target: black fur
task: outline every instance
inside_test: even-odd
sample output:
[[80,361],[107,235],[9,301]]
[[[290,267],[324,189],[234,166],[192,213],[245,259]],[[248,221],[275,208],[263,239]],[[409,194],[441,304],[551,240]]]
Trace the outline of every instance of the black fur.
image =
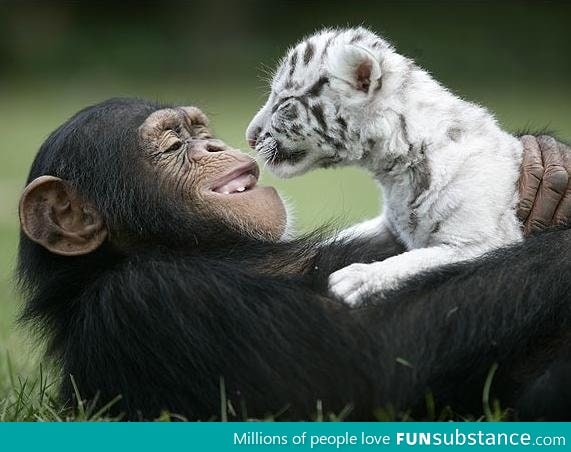
[[[322,76],[307,90],[306,95],[310,97],[316,97],[320,96],[324,86],[329,83],[329,78],[325,76]],[[346,123],[345,126],[346,128]]]
[[21,236],[18,272],[26,301],[23,317],[48,343],[48,353],[61,371],[61,399],[73,401],[72,374],[83,397],[104,403],[121,394],[122,398],[112,409],[130,419],[154,419],[163,409],[195,420],[219,417],[221,378],[237,419],[282,413],[280,419],[310,419],[320,399],[326,412],[339,412],[350,404],[352,420],[373,420],[377,409],[411,410],[418,419],[426,415],[424,399],[429,390],[440,406],[450,405],[457,413],[478,416],[482,411],[481,396],[484,381],[493,363],[500,364],[491,389],[503,406],[513,408],[513,418],[570,419],[571,399],[569,391],[571,298],[571,231],[550,232],[472,263],[457,265],[420,276],[382,302],[371,295],[363,308],[353,310],[326,295],[327,277],[331,272],[353,262],[378,261],[402,251],[398,243],[382,248],[359,240],[319,247],[315,239],[307,238],[288,243],[270,243],[241,236],[199,219],[178,218],[173,201],[161,194],[137,164],[135,129],[157,105],[137,100],[112,100],[82,111],[51,135],[38,153],[29,179],[48,173],[68,180],[102,211],[110,227],[141,240],[130,251],[121,253],[108,244],[86,257],[57,257]]
[[307,65],[311,60],[312,59],[315,52],[315,46],[309,41],[307,41],[304,53],[303,58],[304,65]]

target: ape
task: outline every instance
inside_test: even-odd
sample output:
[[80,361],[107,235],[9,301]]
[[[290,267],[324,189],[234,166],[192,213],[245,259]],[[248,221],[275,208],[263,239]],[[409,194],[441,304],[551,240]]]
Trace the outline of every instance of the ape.
[[430,392],[440,407],[450,405],[456,413],[480,415],[483,383],[494,363],[500,364],[492,384],[493,395],[519,419],[565,419],[571,414],[570,369],[571,273],[571,231],[563,230],[544,234],[475,262],[457,265],[417,278],[379,303],[372,294],[362,308],[353,310],[331,298],[326,291],[328,274],[352,262],[380,260],[401,251],[398,243],[380,250],[358,240],[320,245],[319,236],[283,241],[287,221],[282,202],[273,188],[257,186],[258,168],[251,159],[212,137],[205,117],[197,108],[164,106],[140,100],[114,99],[82,110],[54,132],[42,146],[34,162],[20,204],[21,232],[18,275],[26,303],[22,317],[47,343],[47,353],[61,373],[60,399],[73,402],[72,375],[83,398],[104,403],[122,395],[111,411],[128,419],[152,419],[165,410],[193,419],[220,417],[221,380],[236,419],[281,413],[280,419],[311,419],[320,399],[324,411],[335,413],[350,405],[350,420],[373,420],[378,409],[410,410],[418,419],[425,415],[425,396]]

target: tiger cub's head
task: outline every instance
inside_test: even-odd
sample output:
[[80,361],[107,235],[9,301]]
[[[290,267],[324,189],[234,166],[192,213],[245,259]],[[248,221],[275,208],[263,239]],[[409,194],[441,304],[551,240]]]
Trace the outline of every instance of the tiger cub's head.
[[271,92],[265,104],[251,121],[246,133],[247,140],[265,162],[271,171],[282,177],[298,175],[314,168],[340,165],[361,159],[367,151],[367,129],[376,117],[377,101],[387,88],[385,82],[388,69],[399,64],[399,56],[386,41],[366,29],[360,28],[337,30],[326,29],[311,36],[290,49],[279,65],[271,84]]

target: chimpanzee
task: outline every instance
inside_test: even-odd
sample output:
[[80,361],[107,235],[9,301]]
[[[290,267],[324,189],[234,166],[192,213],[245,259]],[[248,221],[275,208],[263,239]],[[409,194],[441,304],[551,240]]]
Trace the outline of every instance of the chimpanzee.
[[236,419],[280,414],[279,419],[312,419],[319,400],[324,412],[337,413],[350,406],[349,420],[371,420],[384,408],[421,419],[427,416],[427,393],[441,407],[449,406],[456,414],[481,415],[483,383],[496,363],[499,367],[492,380],[492,395],[518,419],[566,419],[571,415],[571,334],[571,230],[547,232],[473,262],[455,265],[420,276],[380,301],[372,294],[360,309],[350,309],[327,293],[327,277],[331,272],[353,262],[377,261],[402,251],[398,242],[378,249],[359,239],[327,240],[319,233],[300,238],[287,238],[287,211],[274,188],[257,185],[259,170],[254,160],[213,137],[204,114],[198,108],[161,105],[138,99],[112,99],[80,111],[50,135],[38,152],[20,202],[21,232],[18,273],[25,304],[22,317],[47,344],[47,354],[61,374],[60,400],[75,403],[72,376],[82,398],[102,405],[120,395],[110,412],[134,420],[157,418],[163,410],[198,421],[220,417],[221,396]]

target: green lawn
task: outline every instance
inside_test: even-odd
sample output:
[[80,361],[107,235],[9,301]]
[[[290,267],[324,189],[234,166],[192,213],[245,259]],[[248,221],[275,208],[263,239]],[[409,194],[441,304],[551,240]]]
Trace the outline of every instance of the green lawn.
[[[250,118],[264,99],[264,91],[247,84],[239,84],[230,79],[218,86],[187,80],[168,80],[153,84],[139,84],[131,82],[102,79],[94,75],[93,79],[63,83],[44,82],[28,83],[4,83],[0,88],[0,142],[2,159],[0,166],[0,343],[0,419],[57,418],[48,408],[41,412],[36,406],[42,391],[35,389],[35,403],[29,401],[21,405],[33,408],[29,412],[16,410],[14,389],[28,379],[36,382],[40,372],[38,345],[29,341],[26,334],[15,327],[14,321],[18,308],[18,298],[13,292],[11,281],[15,259],[18,233],[17,202],[32,160],[40,144],[53,129],[81,107],[114,96],[134,96],[197,105],[209,114],[213,127],[220,137],[232,144],[246,149],[243,133]],[[339,219],[347,223],[374,215],[378,208],[377,188],[366,173],[354,169],[315,172],[294,180],[278,181],[264,173],[263,182],[276,185],[293,207],[299,230],[308,230],[330,219]],[[540,93],[536,86],[514,86],[507,83],[483,87],[456,85],[455,89],[465,97],[476,100],[492,108],[508,129],[548,127],[567,139],[571,138],[571,99],[567,86],[543,86]]]

